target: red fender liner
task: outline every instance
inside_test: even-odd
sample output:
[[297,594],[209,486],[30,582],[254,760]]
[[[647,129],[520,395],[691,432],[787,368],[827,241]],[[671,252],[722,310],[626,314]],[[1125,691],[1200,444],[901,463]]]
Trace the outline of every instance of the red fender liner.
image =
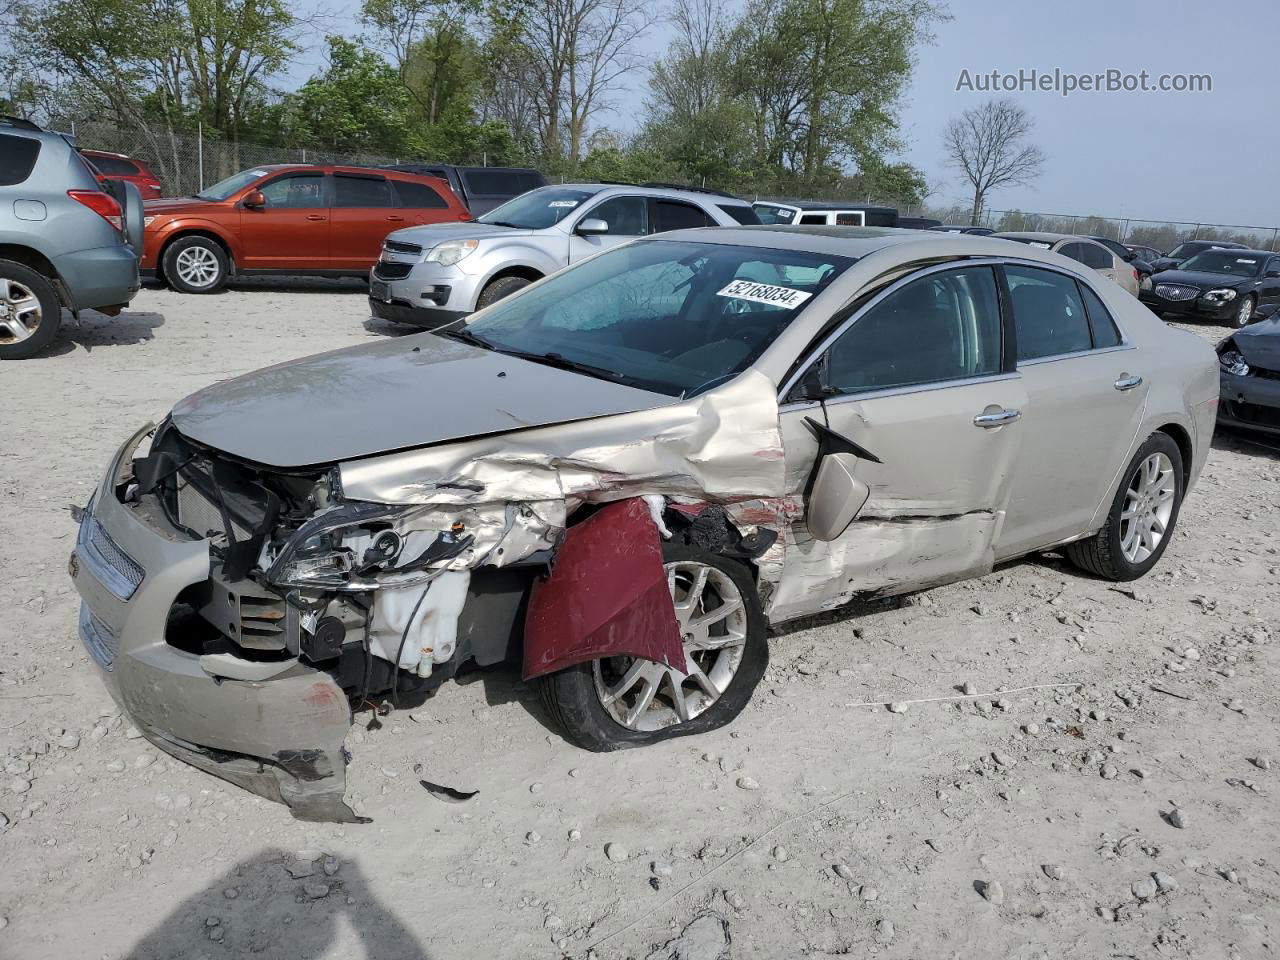
[[579,663],[610,656],[630,656],[660,662],[683,672],[685,668],[683,645],[664,568],[658,530],[643,499],[634,498],[606,505],[585,521],[568,529],[549,578],[535,583],[529,601],[524,634],[523,676],[527,679],[551,673]]

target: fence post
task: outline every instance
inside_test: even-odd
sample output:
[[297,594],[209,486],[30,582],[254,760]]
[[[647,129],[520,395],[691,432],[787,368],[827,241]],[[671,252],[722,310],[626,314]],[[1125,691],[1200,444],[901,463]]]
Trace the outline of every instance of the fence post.
[[1272,234],[1271,249],[1273,251],[1280,249],[1277,246],[1277,236],[1280,232],[1280,228],[1273,228]]
[[198,164],[198,176],[200,191],[204,190],[205,184],[204,175],[202,122],[198,122],[197,154]]
[[1198,239],[1198,232],[1202,224],[1197,223],[1194,228],[1193,235],[1192,239]]

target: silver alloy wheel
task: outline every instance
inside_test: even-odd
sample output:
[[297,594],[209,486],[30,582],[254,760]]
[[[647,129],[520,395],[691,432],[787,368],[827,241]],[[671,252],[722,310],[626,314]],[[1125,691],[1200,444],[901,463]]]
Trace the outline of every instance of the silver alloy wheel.
[[179,252],[175,260],[175,270],[182,281],[192,287],[203,287],[211,285],[217,278],[220,271],[219,265],[213,251],[203,246],[197,245],[186,248]]
[[694,561],[676,561],[665,564],[679,627],[683,635],[687,674],[658,662],[619,656],[593,662],[594,687],[600,703],[616,722],[635,731],[652,731],[695,718],[715,703],[728,687],[741,664],[747,640],[747,611],[740,589],[729,575],[715,567]]
[[10,345],[26,340],[36,332],[43,318],[43,312],[38,298],[33,290],[24,284],[10,278],[0,278],[0,344]]
[[1247,326],[1252,315],[1253,309],[1251,300],[1247,295],[1242,299],[1237,311],[1236,322],[1236,327],[1242,327]]
[[1121,514],[1120,540],[1122,553],[1130,563],[1142,563],[1153,554],[1166,535],[1173,510],[1176,491],[1176,481],[1173,464],[1165,453],[1155,451],[1140,464],[1130,480]]

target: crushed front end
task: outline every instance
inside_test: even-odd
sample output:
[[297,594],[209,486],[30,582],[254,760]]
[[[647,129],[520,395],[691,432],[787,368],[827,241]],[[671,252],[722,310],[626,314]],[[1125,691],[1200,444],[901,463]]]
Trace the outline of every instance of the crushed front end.
[[[346,821],[359,819],[345,801],[346,738],[355,704],[387,695],[427,693],[467,658],[486,664],[506,658],[532,568],[475,571],[483,552],[496,549],[516,559],[534,557],[548,545],[538,532],[548,529],[527,505],[489,516],[459,508],[401,507],[343,500],[334,469],[280,471],[243,463],[190,442],[167,422],[155,431],[144,427],[122,446],[84,512],[69,570],[82,597],[80,633],[109,690],[140,731],[156,746],[202,769],[290,807],[299,819]],[[486,602],[466,609],[477,589]]]

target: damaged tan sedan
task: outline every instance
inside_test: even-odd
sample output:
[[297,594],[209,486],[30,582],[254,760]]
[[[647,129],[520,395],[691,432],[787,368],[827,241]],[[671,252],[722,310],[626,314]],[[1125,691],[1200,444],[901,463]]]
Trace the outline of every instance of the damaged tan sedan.
[[634,242],[578,264],[445,329],[289,362],[213,386],[181,402],[158,428],[143,427],[120,448],[85,511],[70,569],[83,601],[80,631],[112,694],[149,741],[205,770],[289,805],[298,818],[346,820],[344,742],[356,704],[418,700],[465,665],[518,661],[571,741],[593,751],[640,745],[721,726],[741,711],[766,668],[769,626],[869,596],[899,593],[985,573],[1000,561],[1057,545],[1090,574],[1126,581],[1148,572],[1168,545],[1183,497],[1206,462],[1219,392],[1214,352],[1199,338],[1168,328],[1117,286],[1061,256],[996,239],[869,229],[760,227],[685,231]]

